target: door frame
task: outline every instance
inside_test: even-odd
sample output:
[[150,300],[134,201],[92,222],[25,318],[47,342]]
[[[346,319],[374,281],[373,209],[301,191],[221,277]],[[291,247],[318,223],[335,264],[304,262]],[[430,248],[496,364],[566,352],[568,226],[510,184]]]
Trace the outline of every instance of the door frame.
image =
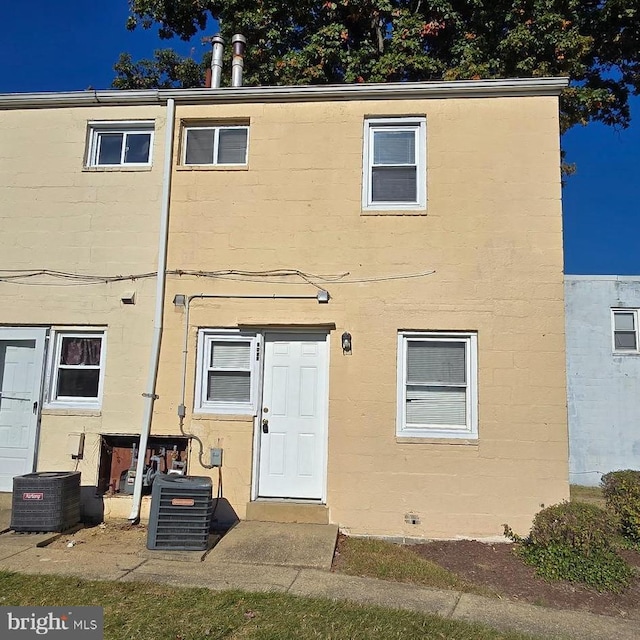
[[49,336],[49,328],[36,326],[28,327],[23,326],[19,327],[2,325],[0,328],[0,340],[14,341],[35,340],[35,351],[36,361],[40,358],[40,370],[34,368],[34,388],[39,385],[36,393],[38,405],[35,421],[33,452],[29,473],[35,471],[37,463],[39,451],[42,408],[45,384],[45,373]]
[[[309,503],[326,504],[327,500],[329,422],[329,393],[330,347],[331,332],[329,328],[307,327],[296,326],[291,328],[280,327],[276,329],[264,329],[256,331],[260,336],[262,355],[259,370],[257,408],[253,423],[253,440],[252,473],[250,497],[250,501]],[[280,334],[315,334],[319,336],[325,336],[326,366],[322,382],[324,390],[325,407],[324,432],[325,444],[321,461],[322,467],[322,493],[320,499],[308,499],[267,498],[259,497],[260,446],[261,424],[264,386],[264,370],[266,359],[266,349],[267,335],[271,336]]]

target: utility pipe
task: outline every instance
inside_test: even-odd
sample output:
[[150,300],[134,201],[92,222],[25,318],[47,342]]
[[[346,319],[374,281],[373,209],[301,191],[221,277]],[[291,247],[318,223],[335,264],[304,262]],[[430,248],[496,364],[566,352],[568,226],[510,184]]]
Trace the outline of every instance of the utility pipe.
[[180,404],[178,408],[178,412],[181,428],[186,412],[185,402],[186,390],[186,379],[188,350],[190,305],[193,300],[198,299],[282,299],[292,300],[293,299],[315,299],[319,301],[319,294],[313,295],[282,295],[274,294],[270,295],[254,294],[247,294],[243,295],[235,294],[206,294],[202,293],[186,297],[185,302],[185,315],[184,326],[182,368],[181,387]]
[[246,44],[246,38],[240,34],[235,34],[232,38],[232,79],[231,83],[232,87],[241,87],[243,83],[243,78],[244,56]]
[[165,130],[165,149],[159,235],[158,260],[153,338],[152,343],[146,391],[143,395],[144,399],[144,413],[138,451],[138,455],[134,485],[132,510],[128,519],[134,523],[139,522],[142,491],[143,476],[147,446],[152,421],[154,402],[157,397],[155,393],[162,335],[165,291],[170,199],[173,153],[173,146],[175,119],[175,100],[169,97],[167,104]]
[[219,35],[215,35],[211,40],[213,48],[211,63],[211,88],[215,89],[220,88],[222,75],[223,57],[223,51],[224,39]]

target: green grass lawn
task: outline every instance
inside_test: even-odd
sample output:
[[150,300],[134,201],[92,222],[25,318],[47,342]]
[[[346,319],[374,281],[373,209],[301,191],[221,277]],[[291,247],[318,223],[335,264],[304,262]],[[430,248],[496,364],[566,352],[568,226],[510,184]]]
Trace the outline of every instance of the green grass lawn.
[[171,587],[149,583],[98,582],[69,577],[15,574],[0,572],[0,606],[63,606],[100,605],[104,607],[105,640],[211,640],[215,639],[240,640],[304,640],[308,639],[381,640],[404,639],[437,640],[527,640],[528,636],[491,630],[487,628],[415,613],[332,601],[327,599],[305,598],[273,593],[253,594],[236,591],[212,592],[206,589]]
[[570,493],[571,501],[586,502],[594,504],[602,508],[606,507],[606,503],[602,493],[602,489],[599,487],[587,487],[575,485],[570,485]]

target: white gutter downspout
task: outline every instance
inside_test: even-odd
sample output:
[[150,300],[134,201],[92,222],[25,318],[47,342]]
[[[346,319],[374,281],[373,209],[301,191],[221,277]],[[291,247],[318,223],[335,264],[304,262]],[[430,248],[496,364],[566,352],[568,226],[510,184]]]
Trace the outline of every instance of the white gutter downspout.
[[146,391],[143,395],[145,402],[144,413],[138,450],[138,455],[134,485],[132,509],[129,520],[135,523],[139,522],[142,493],[143,476],[148,439],[152,421],[154,402],[157,397],[155,393],[163,325],[164,302],[166,279],[166,272],[171,181],[175,112],[175,102],[173,98],[168,98],[167,105],[165,132],[165,150],[160,221],[156,297],[153,336],[149,370]]

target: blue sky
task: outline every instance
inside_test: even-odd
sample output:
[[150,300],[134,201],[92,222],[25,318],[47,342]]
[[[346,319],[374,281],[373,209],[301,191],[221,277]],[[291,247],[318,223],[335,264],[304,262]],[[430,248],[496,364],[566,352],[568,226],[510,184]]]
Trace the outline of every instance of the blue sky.
[[[0,77],[0,93],[35,91],[59,91],[109,88],[114,75],[112,67],[121,51],[129,51],[134,58],[149,57],[157,46],[170,46],[183,54],[192,53],[198,60],[203,50],[198,37],[191,44],[175,40],[160,44],[154,31],[128,32],[125,27],[128,10],[127,0],[63,0],[59,2],[32,0],[26,5],[5,0],[0,0],[0,22],[3,26],[3,36],[0,40],[0,58],[3,62]],[[637,159],[640,148],[640,99],[633,99],[631,116],[639,119],[628,130],[617,131],[600,125],[572,129],[563,140],[569,162],[578,163],[578,173],[567,181],[564,191],[565,271],[572,274],[609,274],[640,275],[640,252],[638,248],[640,221],[638,190],[640,183],[640,164]]]

